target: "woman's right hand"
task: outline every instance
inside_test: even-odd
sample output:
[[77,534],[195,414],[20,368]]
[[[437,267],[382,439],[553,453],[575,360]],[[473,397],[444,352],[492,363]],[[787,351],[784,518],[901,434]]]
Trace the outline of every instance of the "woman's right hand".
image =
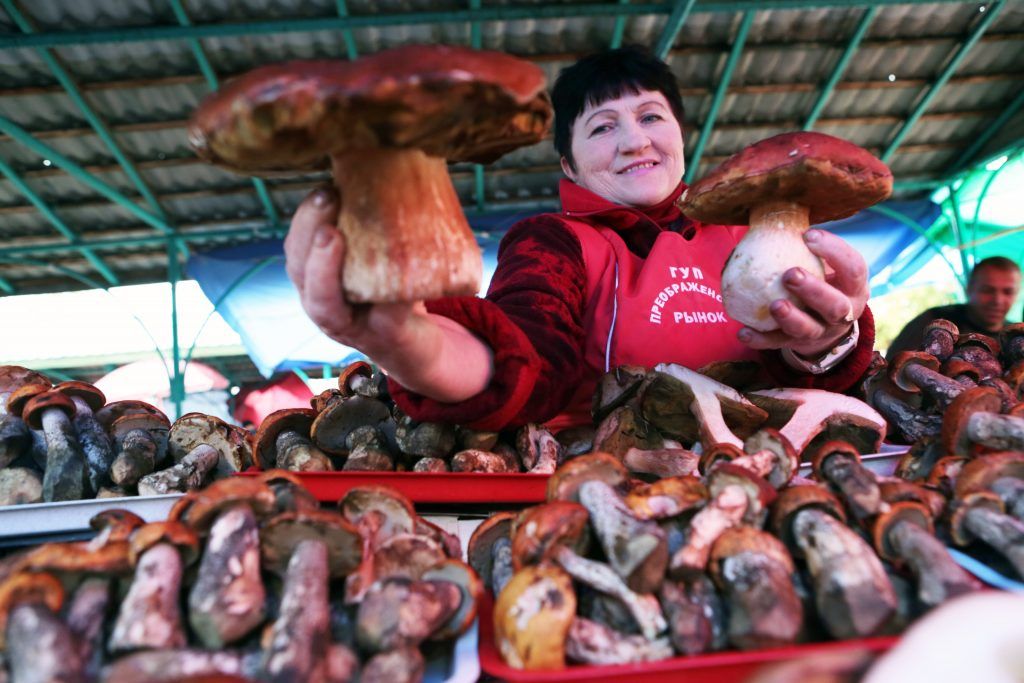
[[386,304],[351,304],[345,300],[342,284],[344,265],[345,243],[343,236],[336,227],[340,205],[337,191],[331,186],[322,186],[306,197],[296,210],[284,246],[287,273],[299,292],[301,303],[308,316],[330,338],[359,350],[375,359],[401,348],[410,336],[415,317],[427,315],[422,302]]

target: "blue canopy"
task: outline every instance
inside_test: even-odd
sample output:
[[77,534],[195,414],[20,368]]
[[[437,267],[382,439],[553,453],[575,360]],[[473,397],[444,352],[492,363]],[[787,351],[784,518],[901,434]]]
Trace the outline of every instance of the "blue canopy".
[[[278,371],[320,364],[339,365],[363,356],[358,351],[330,340],[305,316],[295,290],[285,272],[282,240],[269,240],[194,254],[187,263],[187,273],[194,278],[228,324],[236,330],[259,371],[267,377]],[[925,261],[915,258],[906,259],[905,254],[924,253],[930,248],[922,235],[941,213],[939,206],[927,200],[911,202],[885,202],[886,213],[899,212],[906,220],[868,210],[849,218],[821,226],[847,239],[864,256],[874,277],[904,254],[901,276],[908,276],[907,268],[918,268]],[[509,227],[528,213],[519,212],[470,217],[470,223],[484,252],[484,288],[493,272],[499,239]]]

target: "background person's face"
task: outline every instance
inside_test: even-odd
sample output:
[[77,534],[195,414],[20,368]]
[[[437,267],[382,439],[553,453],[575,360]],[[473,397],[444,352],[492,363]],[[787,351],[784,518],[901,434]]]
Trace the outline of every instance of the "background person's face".
[[571,147],[575,165],[574,171],[563,157],[562,166],[567,176],[579,185],[612,202],[635,207],[651,206],[665,199],[681,180],[684,168],[683,143],[681,129],[665,98],[660,92],[643,91],[634,95],[628,95],[596,105],[588,105],[572,125]]
[[985,267],[975,273],[974,281],[967,290],[968,304],[975,318],[983,322],[989,330],[994,331],[1001,327],[1020,290],[1021,276],[1017,271]]

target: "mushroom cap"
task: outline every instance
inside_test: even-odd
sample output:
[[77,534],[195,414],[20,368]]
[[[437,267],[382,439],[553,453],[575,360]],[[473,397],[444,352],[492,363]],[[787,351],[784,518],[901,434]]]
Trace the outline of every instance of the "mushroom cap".
[[492,547],[497,540],[504,538],[511,540],[513,526],[517,513],[507,511],[494,513],[475,528],[468,542],[466,557],[470,565],[478,574],[486,586],[492,586],[492,574],[493,562]]
[[810,223],[814,224],[844,218],[887,198],[892,192],[893,175],[885,164],[861,147],[842,139],[816,132],[790,132],[770,137],[747,147],[731,157],[689,188],[682,208],[686,215],[706,223],[732,225],[746,225],[751,207],[766,201],[790,201],[808,207]]
[[294,431],[309,439],[311,425],[316,417],[316,413],[313,409],[297,408],[285,408],[271,413],[262,420],[255,436],[255,445],[253,449],[253,459],[258,466],[265,470],[274,468],[277,461],[276,456],[277,452],[276,441],[279,434],[284,431]]
[[374,426],[391,416],[388,407],[381,401],[357,395],[353,395],[335,402],[330,403],[319,412],[310,429],[312,440],[323,452],[342,456],[348,453],[347,438],[352,431],[363,426]]
[[183,523],[173,521],[151,522],[137,529],[132,535],[130,541],[130,561],[133,566],[137,565],[140,558],[147,550],[158,544],[169,544],[175,547],[181,556],[183,566],[189,566],[199,557],[200,551],[199,539],[194,531]]
[[7,621],[10,611],[15,607],[22,604],[43,604],[55,614],[59,613],[64,601],[65,593],[61,582],[51,574],[40,572],[20,572],[9,577],[0,584],[0,652],[5,646]]
[[365,485],[351,488],[339,501],[339,509],[343,517],[362,531],[367,529],[368,525],[375,527],[375,536],[382,540],[394,535],[414,532],[416,513],[408,498],[393,488],[382,485]]
[[967,512],[976,507],[982,507],[1001,514],[1005,512],[1005,507],[1000,498],[994,493],[986,491],[976,491],[955,499],[950,504],[950,517],[949,526],[950,534],[955,544],[959,546],[969,545],[974,539],[974,535],[966,529],[965,522]]
[[65,381],[56,385],[53,389],[73,398],[76,397],[82,398],[92,411],[96,411],[103,407],[106,402],[105,395],[100,389],[89,383],[78,381]]
[[41,383],[34,382],[25,384],[19,386],[12,391],[8,397],[6,406],[9,413],[18,416],[22,416],[26,404],[33,398],[50,390],[51,386],[49,383]]
[[946,505],[946,498],[939,492],[911,482],[898,479],[879,482],[879,489],[882,500],[891,505],[895,503],[906,501],[920,503],[928,510],[933,519],[940,516]]
[[131,573],[133,565],[129,542],[125,540],[114,540],[97,547],[87,542],[63,543],[46,543],[32,550],[24,559],[23,568],[29,571],[44,571],[70,574],[127,575]]
[[951,378],[966,377],[977,383],[981,378],[981,372],[977,366],[959,357],[950,357],[941,365],[941,373]]
[[518,571],[525,566],[539,563],[549,559],[558,547],[565,546],[582,555],[589,542],[589,512],[579,503],[567,501],[553,501],[522,510],[515,521],[512,536],[512,559],[514,569]]
[[516,572],[496,599],[493,613],[495,642],[505,662],[514,668],[531,670],[560,669],[565,668],[565,639],[576,612],[576,597],[570,576],[559,567],[546,563],[527,567]]
[[723,574],[722,562],[728,558],[743,553],[748,552],[766,556],[784,567],[787,573],[792,574],[796,571],[793,559],[783,543],[769,533],[746,525],[739,525],[725,530],[714,542],[710,550],[708,570],[712,578],[718,586],[723,586],[728,582]]
[[108,403],[96,412],[96,419],[109,431],[116,419],[125,415],[136,414],[148,414],[162,417],[169,426],[170,421],[160,409],[146,402],[137,400],[122,400]]
[[928,323],[923,330],[924,335],[933,330],[942,330],[948,332],[954,339],[959,336],[959,329],[956,324],[951,321],[945,319],[939,318]]
[[744,450],[751,454],[766,450],[770,451],[774,456],[774,464],[772,470],[766,477],[769,483],[776,489],[782,488],[797,472],[800,460],[799,455],[789,440],[779,430],[769,427],[763,427],[745,440],[744,445]]
[[823,471],[824,464],[831,457],[837,455],[843,455],[853,459],[857,463],[861,463],[860,453],[855,447],[848,443],[840,440],[830,440],[813,449],[810,455],[810,459],[815,479],[821,482],[826,483],[830,481]]
[[696,476],[677,476],[664,478],[652,483],[636,486],[624,497],[624,501],[637,519],[660,519],[677,515],[703,507],[708,499],[708,489]]
[[418,581],[426,571],[440,565],[448,559],[444,549],[439,542],[427,536],[423,536],[412,533],[401,533],[389,537],[377,545],[372,554],[373,578],[377,580],[388,577],[403,577]]
[[282,513],[265,523],[260,533],[262,565],[270,571],[283,574],[287,568],[292,552],[304,540],[318,540],[325,544],[328,555],[329,575],[334,578],[349,575],[362,561],[362,538],[354,525],[338,514],[319,510],[304,510]]
[[1024,452],[1018,451],[1003,451],[979,456],[967,462],[960,471],[955,483],[955,496],[960,497],[975,491],[987,490],[997,480],[1004,477],[1010,477],[1024,480]]
[[268,486],[274,496],[274,512],[294,511],[304,509],[320,509],[320,504],[316,497],[308,490],[299,476],[292,472],[279,469],[271,469],[263,472],[256,478]]
[[[111,508],[100,512],[90,518],[89,524],[91,528],[97,531],[97,538],[104,542],[127,541],[135,530],[145,524],[145,520],[135,513],[125,509]],[[98,545],[95,538],[91,544]]]
[[229,477],[214,482],[204,490],[198,491],[188,507],[180,513],[181,521],[197,533],[205,534],[214,523],[219,515],[230,507],[239,504],[248,505],[258,519],[266,518],[276,512],[276,498],[273,491],[263,480],[255,478]]
[[216,469],[217,476],[225,476],[247,469],[252,463],[252,454],[246,431],[214,416],[201,413],[189,413],[182,416],[171,425],[168,435],[168,449],[174,461],[179,462],[184,458],[197,446],[206,445],[216,449],[220,455]]
[[450,582],[458,586],[463,596],[458,609],[447,623],[431,636],[430,640],[442,640],[456,638],[466,631],[472,624],[476,617],[479,604],[483,594],[483,584],[480,577],[470,566],[458,559],[449,558],[441,564],[425,572],[421,579],[426,581],[441,580]]
[[738,446],[732,443],[721,442],[710,445],[700,456],[699,467],[700,474],[708,475],[716,465],[721,462],[730,462],[735,459],[744,455],[744,451]]
[[20,387],[27,384],[37,384],[49,387],[51,383],[49,378],[43,374],[21,366],[13,365],[2,365],[0,368],[0,394],[7,394],[11,393]]
[[350,385],[351,380],[358,376],[362,377],[368,380],[373,377],[373,366],[364,361],[355,361],[341,369],[338,379],[338,389],[341,393],[341,395],[346,397],[355,394]]
[[921,389],[914,383],[906,379],[903,373],[904,368],[912,364],[919,364],[938,373],[940,366],[940,362],[934,355],[924,352],[904,351],[897,354],[895,358],[888,365],[888,377],[894,384],[902,390],[909,393],[920,393]]
[[796,513],[805,508],[812,508],[821,510],[835,517],[845,523],[846,518],[844,509],[838,498],[820,484],[789,486],[780,492],[772,507],[770,518],[770,527],[773,533],[785,543],[788,548],[793,550],[796,546],[792,533],[792,520]]
[[310,405],[316,414],[323,412],[327,408],[346,397],[339,390],[329,388],[310,398]]
[[48,390],[29,399],[25,404],[22,410],[22,417],[27,425],[34,429],[41,429],[43,414],[49,410],[56,409],[65,413],[69,418],[74,416],[76,410],[73,401],[65,395],[55,390]]
[[617,457],[603,452],[595,452],[585,455],[579,456],[558,467],[548,480],[546,496],[548,501],[561,500],[578,501],[578,488],[583,482],[595,479],[603,481],[613,488],[621,488],[629,479],[629,472]]
[[959,348],[971,346],[976,346],[985,350],[994,356],[998,356],[1000,349],[999,341],[994,337],[981,333],[969,332],[971,333],[962,333],[958,335],[954,344],[955,348]]
[[743,516],[745,522],[760,525],[763,520],[768,508],[775,499],[777,494],[774,488],[762,477],[742,467],[726,463],[716,467],[707,478],[709,497],[713,499],[727,486],[736,485],[741,487],[748,499],[748,504]]
[[934,534],[934,530],[930,511],[921,503],[910,501],[900,501],[890,505],[889,509],[880,514],[875,520],[872,527],[872,541],[877,554],[883,559],[896,564],[901,564],[902,558],[896,554],[889,540],[888,534],[890,529],[898,522],[905,521],[918,525],[930,534]]
[[536,65],[503,53],[448,46],[410,45],[380,52],[351,62],[322,60],[296,61],[258,68],[238,78],[204,100],[189,121],[189,140],[201,158],[243,172],[298,170],[326,167],[327,155],[378,148],[419,149],[432,156],[453,160],[487,163],[516,148],[541,141],[553,116],[545,88],[545,73]]
[[1001,413],[1002,400],[994,388],[978,386],[967,389],[954,398],[947,407],[942,421],[941,440],[946,452],[952,455],[968,455],[971,443],[967,431],[969,419],[975,413]]
[[946,456],[937,460],[932,467],[925,482],[928,487],[939,492],[946,497],[952,497],[955,483],[963,467],[968,461],[967,456]]

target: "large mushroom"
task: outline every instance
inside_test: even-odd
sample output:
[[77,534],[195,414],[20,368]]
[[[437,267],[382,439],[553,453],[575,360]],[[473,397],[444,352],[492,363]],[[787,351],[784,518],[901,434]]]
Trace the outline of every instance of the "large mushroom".
[[730,158],[688,190],[682,210],[690,217],[707,223],[751,226],[749,231],[731,253],[722,274],[722,298],[727,314],[754,329],[769,331],[778,327],[768,308],[774,300],[792,299],[781,280],[787,269],[799,266],[813,276],[824,277],[822,261],[810,252],[801,238],[811,225],[844,218],[887,198],[892,192],[892,174],[885,164],[862,148],[844,140],[816,132],[793,132],[775,136],[751,145]]
[[64,381],[53,388],[66,395],[73,401],[76,410],[73,419],[73,424],[87,462],[89,482],[93,493],[110,484],[109,469],[115,457],[110,438],[104,427],[95,417],[95,412],[104,406],[106,402],[104,393],[93,385],[78,381]]
[[480,255],[447,172],[446,160],[488,163],[516,148],[542,140],[552,116],[541,68],[505,54],[445,46],[407,46],[374,54],[353,62],[306,61],[258,68],[205,99],[189,123],[190,142],[203,158],[236,171],[252,173],[323,168],[329,159],[343,199],[338,225],[346,240],[343,293],[350,302],[411,301],[477,293],[481,274]]
[[49,386],[50,382],[44,375],[20,366],[6,365],[0,367],[0,468],[5,467],[27,451],[32,441],[31,434],[24,422],[14,411],[9,411],[7,405],[8,400],[15,391],[24,385],[33,384],[43,387]]

